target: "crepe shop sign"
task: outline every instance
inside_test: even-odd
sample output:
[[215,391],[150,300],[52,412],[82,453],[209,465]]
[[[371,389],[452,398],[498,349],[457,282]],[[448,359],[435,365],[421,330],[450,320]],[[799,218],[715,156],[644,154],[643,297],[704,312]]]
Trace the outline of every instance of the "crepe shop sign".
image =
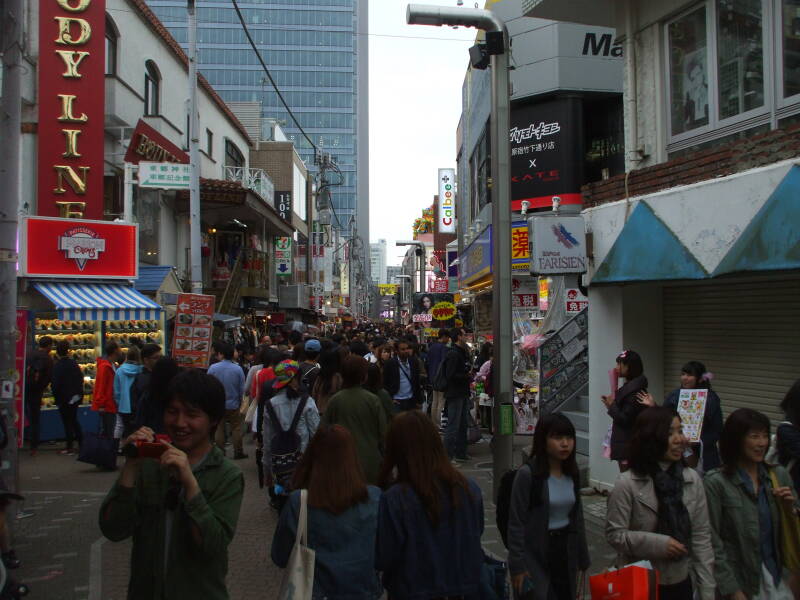
[[456,306],[450,302],[443,301],[434,305],[430,313],[435,320],[444,321],[452,319],[456,314]]
[[105,2],[101,0],[40,0],[39,29],[40,48],[38,70],[39,85],[38,160],[38,215],[59,217],[103,219],[104,89]]

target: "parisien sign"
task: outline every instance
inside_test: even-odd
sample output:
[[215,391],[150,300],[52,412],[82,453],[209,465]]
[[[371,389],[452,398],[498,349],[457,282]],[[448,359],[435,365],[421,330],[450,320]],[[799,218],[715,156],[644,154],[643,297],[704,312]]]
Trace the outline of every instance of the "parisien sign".
[[554,275],[586,272],[586,258],[585,225],[582,216],[568,216],[548,215],[546,216],[534,216],[528,219],[529,236],[531,247],[530,271],[532,275]]

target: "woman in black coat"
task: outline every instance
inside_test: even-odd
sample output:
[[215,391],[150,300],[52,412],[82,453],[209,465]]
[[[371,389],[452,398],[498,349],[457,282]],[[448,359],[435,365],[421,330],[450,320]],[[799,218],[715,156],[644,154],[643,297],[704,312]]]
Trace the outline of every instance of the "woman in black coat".
[[639,354],[631,350],[625,350],[616,357],[616,368],[619,376],[625,379],[625,384],[612,396],[602,396],[603,401],[612,420],[612,431],[610,443],[611,459],[617,461],[621,472],[628,470],[628,445],[636,418],[646,407],[637,396],[641,393],[647,391],[648,382],[643,373],[643,363]]
[[579,571],[586,571],[590,565],[581,501],[579,472],[576,460],[576,434],[572,422],[560,412],[541,417],[534,434],[531,462],[521,467],[514,478],[509,512],[508,531],[508,562],[516,597],[520,600],[573,600],[577,593],[577,576]]
[[51,386],[55,402],[60,414],[65,432],[66,448],[59,451],[59,454],[71,455],[75,453],[73,446],[76,439],[79,445],[82,440],[82,432],[78,419],[78,408],[83,397],[83,390],[84,382],[83,375],[76,361],[69,356],[70,346],[69,341],[62,340],[56,343],[56,351],[58,359],[53,366]]

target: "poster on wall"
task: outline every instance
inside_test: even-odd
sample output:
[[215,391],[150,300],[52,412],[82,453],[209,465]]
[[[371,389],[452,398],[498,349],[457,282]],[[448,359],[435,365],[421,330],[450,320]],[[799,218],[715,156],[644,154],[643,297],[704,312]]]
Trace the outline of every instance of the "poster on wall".
[[453,294],[445,293],[415,293],[413,299],[413,305],[412,320],[415,322],[427,322],[432,327],[440,328],[445,327],[452,327],[457,310],[454,302],[454,298]]
[[28,322],[27,317],[27,311],[23,310],[16,310],[16,317],[15,363],[13,400],[15,409],[15,424],[17,431],[17,447],[21,448],[23,443],[25,424],[23,401],[23,392],[25,384],[25,370],[27,343]]
[[677,411],[682,421],[683,432],[690,443],[698,443],[700,439],[708,394],[708,389],[680,389]]
[[583,156],[581,147],[582,127],[581,100],[574,98],[562,98],[543,102],[512,105],[510,137],[511,153],[511,209],[519,212],[523,200],[529,201],[529,210],[539,208],[551,208],[553,196],[560,196],[562,205],[583,203],[581,193]]
[[176,307],[175,327],[172,342],[172,356],[179,365],[197,368],[208,368],[211,350],[214,308],[215,300],[214,296],[197,294],[179,294]]

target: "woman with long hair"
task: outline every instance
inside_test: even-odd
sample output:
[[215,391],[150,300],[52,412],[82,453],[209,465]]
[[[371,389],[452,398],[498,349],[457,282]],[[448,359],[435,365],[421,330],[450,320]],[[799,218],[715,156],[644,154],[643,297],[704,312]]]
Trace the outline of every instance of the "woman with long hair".
[[381,493],[379,488],[367,485],[358,461],[354,439],[348,430],[338,425],[321,425],[310,442],[294,473],[292,492],[282,512],[272,541],[271,556],[274,563],[281,568],[286,568],[295,541],[300,510],[300,490],[306,489],[308,509],[307,526],[309,547],[316,552],[313,598],[370,600],[380,598],[382,591],[375,569],[375,544],[378,507]]
[[[691,445],[692,455],[686,459],[690,467],[698,469],[700,473],[705,473],[721,465],[717,446],[722,428],[723,422],[720,398],[712,388],[711,381],[713,374],[707,372],[705,365],[698,361],[689,361],[682,367],[680,379],[680,387],[672,391],[664,401],[664,406],[677,410],[682,389],[704,389],[708,391],[701,431],[701,442]],[[636,396],[642,403],[648,406],[656,406],[653,396],[644,390]]]
[[421,598],[427,599],[455,597],[478,598],[480,591],[480,576],[483,560],[481,537],[484,526],[483,503],[480,489],[475,482],[464,477],[450,462],[438,432],[430,419],[419,410],[409,410],[394,416],[386,437],[384,458],[379,478],[384,491],[380,505],[376,546],[376,568],[383,573],[383,583],[391,599]]
[[602,400],[612,421],[610,444],[610,456],[611,460],[617,461],[621,472],[627,471],[629,454],[628,447],[634,423],[637,417],[646,407],[637,396],[642,392],[647,390],[648,382],[644,374],[643,362],[639,354],[631,350],[625,350],[616,357],[616,369],[618,376],[625,380],[625,384],[612,395],[602,396]]
[[790,578],[781,547],[781,510],[793,511],[796,497],[789,474],[781,465],[767,465],[765,459],[770,443],[770,421],[764,414],[749,408],[740,408],[729,415],[723,427],[719,444],[722,467],[707,474],[704,480],[713,535],[714,550],[716,557],[714,564],[717,586],[722,596],[736,600],[790,600],[793,595],[788,585]]
[[543,416],[537,424],[534,436],[530,463],[522,466],[514,478],[509,514],[508,531],[509,568],[517,597],[532,600],[574,600],[577,592],[576,586],[578,571],[586,571],[590,565],[580,493],[580,478],[576,457],[576,431],[570,420],[560,412]]
[[382,372],[386,364],[390,361],[393,356],[393,350],[392,345],[387,343],[379,347],[376,354],[377,359],[377,363],[381,369]]
[[329,400],[341,389],[342,381],[340,372],[342,359],[350,353],[344,353],[338,349],[324,350],[319,357],[320,370],[314,384],[313,390],[310,390],[311,395],[314,399],[321,414],[326,410]]
[[630,469],[620,475],[608,500],[606,540],[620,555],[621,565],[648,559],[660,574],[659,594],[660,600],[685,600],[693,598],[692,572],[701,600],[715,600],[715,584],[712,569],[714,559],[708,510],[702,481],[696,471],[684,465],[683,454],[687,445],[680,419],[675,410],[665,407],[652,407],[644,410],[636,419],[630,441]]

